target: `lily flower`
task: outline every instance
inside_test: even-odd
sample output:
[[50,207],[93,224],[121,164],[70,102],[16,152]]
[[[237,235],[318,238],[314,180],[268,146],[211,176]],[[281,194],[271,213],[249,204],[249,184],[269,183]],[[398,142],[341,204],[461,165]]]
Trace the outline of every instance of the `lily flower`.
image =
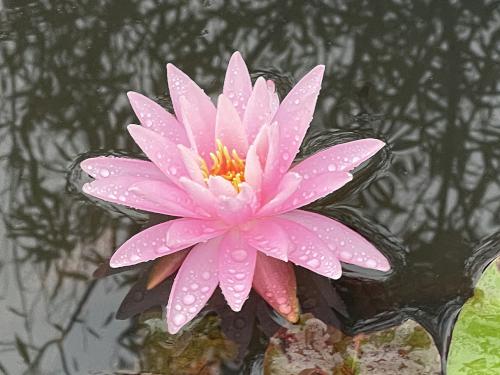
[[328,217],[298,209],[346,185],[353,177],[350,172],[381,149],[385,143],[376,139],[363,139],[329,147],[298,163],[293,162],[312,119],[324,72],[324,65],[317,66],[304,76],[280,103],[272,81],[259,77],[253,85],[247,68],[240,54],[236,51],[230,59],[225,78],[223,90],[215,106],[209,97],[183,72],[171,64],[167,65],[168,84],[175,115],[138,93],[129,92],[128,96],[141,125],[128,125],[128,132],[151,161],[111,157],[90,158],[82,162],[80,167],[95,179],[82,187],[85,193],[107,201],[150,212],[179,217],[151,227],[135,235],[118,248],[110,260],[111,267],[124,267],[161,258],[155,265],[151,281],[152,286],[177,271],[167,305],[167,325],[170,333],[176,333],[200,312],[218,285],[233,311],[240,311],[252,287],[278,312],[291,321],[298,320],[295,274],[290,262],[332,279],[338,279],[342,273],[340,261],[383,271],[390,270],[389,262],[372,244],[348,227]]

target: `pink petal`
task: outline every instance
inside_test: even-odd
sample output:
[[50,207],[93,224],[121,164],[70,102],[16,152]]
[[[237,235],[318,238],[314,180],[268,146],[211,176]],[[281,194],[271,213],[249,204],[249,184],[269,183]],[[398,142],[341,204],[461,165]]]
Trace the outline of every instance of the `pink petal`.
[[248,101],[248,104],[243,117],[243,125],[247,135],[248,143],[251,144],[257,135],[261,127],[265,124],[270,122],[271,116],[270,100],[267,85],[264,78],[259,77],[256,82],[251,95]]
[[273,122],[269,127],[268,134],[268,149],[267,156],[265,160],[262,183],[262,195],[264,200],[267,200],[275,194],[279,183],[284,173],[280,173],[279,167],[282,156],[280,148],[280,130],[277,122]]
[[249,149],[246,156],[245,165],[245,171],[244,173],[245,177],[245,181],[252,187],[255,192],[259,192],[261,190],[262,176],[263,171],[261,163],[257,153],[257,147],[254,143]]
[[171,64],[167,64],[167,74],[169,90],[176,115],[180,122],[184,124],[192,147],[196,149],[201,156],[205,158],[208,157],[208,153],[212,151],[214,147],[215,114],[216,114],[215,108],[209,97],[183,72]]
[[138,93],[132,92],[128,92],[127,95],[134,111],[143,126],[152,130],[176,144],[189,144],[185,130],[175,117],[169,113],[162,107],[155,102]]
[[192,148],[208,163],[210,160],[209,154],[215,150],[215,116],[216,118],[215,106],[213,112],[203,111],[196,104],[191,102],[184,96],[179,98],[180,111],[183,116],[183,123]]
[[116,250],[110,260],[110,267],[115,268],[129,266],[148,261],[170,254],[183,249],[174,249],[166,246],[166,235],[169,228],[176,220],[171,220],[148,228],[140,232],[129,239]]
[[211,216],[216,215],[217,209],[217,199],[215,196],[205,185],[199,184],[187,178],[183,177],[179,180],[185,191],[197,205]]
[[109,156],[107,157],[102,156],[86,159],[80,163],[80,167],[91,176],[96,179],[100,179],[121,176],[144,177],[150,179],[163,180],[168,181],[167,177],[163,174],[159,168],[155,166],[152,162],[143,160],[127,158],[122,158]]
[[278,95],[276,92],[275,85],[274,81],[270,80],[267,80],[266,82],[268,90],[270,103],[271,117],[273,119],[278,109],[280,104]]
[[257,207],[257,197],[255,191],[246,183],[244,182],[239,185],[240,191],[236,197],[232,197],[222,196],[218,197],[218,205],[217,214],[219,218],[230,225],[235,225],[243,223],[253,216]]
[[206,241],[222,234],[227,230],[227,226],[218,221],[198,219],[184,218],[182,219],[175,220],[169,228],[166,234],[166,243],[167,247],[176,248],[185,248],[197,243]]
[[205,115],[214,122],[215,118],[215,108],[209,97],[205,94],[203,90],[183,72],[172,64],[167,64],[167,77],[169,90],[175,113],[180,122],[184,123],[183,115],[180,109],[180,98],[184,96],[192,106],[197,108],[201,114]]
[[225,80],[224,81],[223,94],[231,100],[233,105],[239,113],[239,117],[242,119],[250,96],[252,91],[252,85],[249,73],[246,65],[240,53],[238,52],[234,52],[229,62],[226,72]]
[[267,256],[261,253],[257,253],[257,257],[255,271],[253,281],[253,288],[273,309],[289,321],[293,323],[297,322],[299,317],[299,306],[297,296],[297,288],[295,275],[293,265]]
[[208,216],[206,212],[203,211],[198,207],[194,203],[184,191],[165,182],[152,180],[142,180],[130,186],[129,191],[139,197],[141,197],[148,201],[155,203],[169,211],[172,216],[192,217],[199,218]]
[[177,145],[186,169],[191,179],[196,182],[200,184],[205,184],[204,177],[201,168],[201,160],[202,160],[196,152],[182,145]]
[[296,208],[304,206],[337,190],[352,180],[352,175],[346,172],[327,172],[320,175],[315,175],[312,177],[304,173],[301,184],[275,212],[282,212],[289,211]]
[[[129,191],[130,187],[137,183],[144,182],[144,177],[118,176],[93,181],[84,185],[82,189],[84,193],[106,201],[123,205],[137,209],[146,211],[159,213],[174,216],[180,216],[186,211],[177,207],[160,204],[150,200]],[[165,186],[171,186],[167,184]]]
[[301,175],[296,173],[290,172],[285,174],[278,187],[276,196],[274,197],[261,208],[258,213],[259,216],[264,216],[275,213],[281,212],[281,207],[287,203],[287,202],[294,194],[301,185],[303,179]]
[[269,150],[269,132],[271,127],[268,125],[263,125],[259,131],[252,145],[254,145],[262,167],[263,168],[265,167]]
[[280,225],[271,220],[263,218],[265,219],[257,220],[251,224],[251,227],[243,233],[245,240],[253,247],[267,255],[281,260],[286,262],[288,260],[288,256],[287,256],[290,243],[290,240],[287,234]]
[[334,279],[338,279],[342,272],[340,263],[337,258],[323,241],[319,238],[317,234],[303,226],[295,222],[282,219],[286,217],[282,216],[279,218],[275,218],[276,222],[288,233],[293,246],[288,253],[289,260],[298,265],[324,276]]
[[185,249],[162,257],[155,260],[154,265],[149,272],[148,279],[147,288],[148,290],[153,289],[178,270],[190,250],[189,249]]
[[219,284],[224,295],[229,305],[233,311],[240,311],[251,289],[255,266],[256,258],[256,250],[245,242],[238,231],[234,230],[225,235],[221,243],[218,266],[219,272]]
[[280,156],[277,170],[274,171],[279,177],[287,172],[296,155],[299,150],[300,145],[312,120],[317,98],[320,90],[324,71],[324,65],[319,65],[306,74],[292,89],[284,99],[279,108],[274,119],[279,124],[279,144]]
[[167,321],[168,331],[172,334],[176,333],[188,322],[192,320],[205,305],[213,293],[218,283],[218,263],[219,239],[215,239],[207,242],[199,244],[191,250],[180,268],[175,278],[169,298],[167,306]]
[[314,213],[300,210],[295,210],[282,215],[285,219],[291,220],[302,225],[315,232],[328,246],[332,252],[338,256],[341,261],[357,265],[362,267],[385,271],[390,270],[390,265],[387,259],[370,243],[365,238],[346,226],[328,217]]
[[187,172],[177,146],[175,144],[151,131],[141,126],[135,125],[129,125],[127,128],[134,140],[151,161],[175,184],[179,184],[178,179],[183,176],[187,175]]
[[302,174],[307,173],[312,174],[321,174],[326,172],[345,171],[351,171],[365,161],[375,154],[386,144],[378,139],[362,139],[333,146],[316,153],[293,167],[293,171]]
[[247,137],[244,130],[243,125],[237,112],[228,98],[221,94],[218,100],[216,120],[215,131],[215,137],[222,142],[223,145],[227,147],[231,154],[234,149],[241,156],[245,155],[248,149]]
[[207,182],[209,190],[212,192],[215,197],[224,196],[230,197],[234,197],[238,194],[231,182],[220,176],[210,176]]

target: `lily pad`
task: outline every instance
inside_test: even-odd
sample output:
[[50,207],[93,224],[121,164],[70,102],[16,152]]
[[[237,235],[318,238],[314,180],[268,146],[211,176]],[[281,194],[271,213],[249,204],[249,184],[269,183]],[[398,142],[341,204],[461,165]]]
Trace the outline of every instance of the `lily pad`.
[[483,274],[476,286],[473,297],[468,300],[461,310],[453,331],[448,360],[448,375],[466,375],[499,374],[500,368],[500,257],[496,261],[492,262]]
[[431,337],[418,323],[408,320],[398,326],[369,334],[361,334],[353,337],[347,336],[333,326],[329,326],[310,315],[303,315],[299,325],[291,326],[287,329],[280,330],[271,340],[265,354],[264,363],[264,375],[323,374],[343,375],[366,374],[382,374],[386,375],[399,374],[441,374],[440,357]]

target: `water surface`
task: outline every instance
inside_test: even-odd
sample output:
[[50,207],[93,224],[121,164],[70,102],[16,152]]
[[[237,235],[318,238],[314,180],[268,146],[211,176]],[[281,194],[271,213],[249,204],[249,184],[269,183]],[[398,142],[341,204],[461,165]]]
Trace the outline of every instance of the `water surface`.
[[[241,50],[254,77],[264,74],[275,78],[283,95],[312,66],[323,62],[327,69],[315,116],[304,149],[305,154],[341,140],[370,136],[381,138],[389,144],[387,152],[357,174],[355,184],[310,207],[337,218],[361,232],[391,258],[395,270],[386,276],[347,266],[345,276],[335,285],[347,307],[348,317],[339,316],[348,331],[368,330],[393,324],[411,315],[431,331],[444,354],[455,312],[470,294],[474,278],[499,251],[500,208],[500,5],[494,1],[308,1],[141,1],[137,0],[59,1],[0,0],[0,177],[1,204],[0,313],[0,373],[71,374],[147,369],[140,359],[141,342],[137,340],[136,320],[114,320],[118,306],[132,285],[134,273],[92,281],[91,272],[148,219],[144,215],[90,202],[78,192],[70,166],[83,152],[138,152],[124,126],[136,121],[124,95],[129,89],[140,92],[169,107],[164,64],[174,62],[212,95],[220,91],[227,61],[234,50]],[[235,374],[257,367],[263,347],[256,345]]]

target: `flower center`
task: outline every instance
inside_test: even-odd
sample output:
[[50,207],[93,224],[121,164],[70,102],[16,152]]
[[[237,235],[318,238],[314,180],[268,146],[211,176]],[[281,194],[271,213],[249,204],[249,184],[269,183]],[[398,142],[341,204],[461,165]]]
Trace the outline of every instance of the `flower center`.
[[201,166],[205,181],[211,176],[220,176],[231,182],[237,191],[239,191],[239,184],[245,181],[244,175],[245,165],[245,161],[240,158],[237,152],[233,149],[230,153],[227,147],[223,145],[221,141],[217,139],[216,141],[217,145],[217,150],[209,154],[212,160],[212,167],[209,169],[206,162],[202,159]]

